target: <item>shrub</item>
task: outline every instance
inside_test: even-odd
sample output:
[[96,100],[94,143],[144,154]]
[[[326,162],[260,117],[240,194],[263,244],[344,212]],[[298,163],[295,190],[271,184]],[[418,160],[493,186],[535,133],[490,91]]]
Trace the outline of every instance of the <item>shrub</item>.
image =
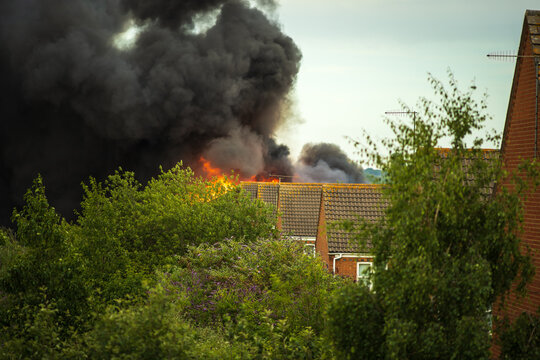
[[232,239],[218,244],[190,247],[186,255],[179,258],[177,266],[169,267],[162,280],[164,287],[173,301],[185,302],[184,316],[201,326],[215,326],[228,332],[228,338],[254,345],[262,359],[287,354],[296,358],[302,354],[312,354],[307,358],[317,358],[329,350],[323,341],[324,311],[332,292],[342,283],[327,272],[320,259],[305,254],[301,243],[291,240],[259,240],[248,244]]
[[326,315],[327,321],[327,333],[329,338],[333,341],[333,345],[337,352],[340,358],[353,359],[359,358],[376,359],[384,359],[384,353],[383,348],[385,340],[384,331],[384,314],[380,306],[379,300],[376,294],[371,291],[368,287],[361,284],[349,284],[341,289],[330,301]]
[[506,319],[500,326],[501,332],[499,339],[501,350],[500,359],[509,360],[531,360],[540,358],[540,317],[538,311],[536,315],[523,312],[511,325]]

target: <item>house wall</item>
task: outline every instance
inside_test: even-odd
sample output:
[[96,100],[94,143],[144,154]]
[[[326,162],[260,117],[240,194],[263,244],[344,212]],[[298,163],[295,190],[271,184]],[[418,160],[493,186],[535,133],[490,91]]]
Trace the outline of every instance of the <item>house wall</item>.
[[326,265],[328,270],[332,272],[332,262],[329,257],[327,233],[325,215],[324,203],[321,196],[321,204],[320,208],[319,221],[317,230],[316,245],[316,250],[320,255],[323,261]]
[[[510,99],[502,150],[502,155],[505,169],[510,172],[514,172],[522,159],[534,159],[535,139],[536,81],[537,75],[535,69],[534,59],[530,57],[523,57],[518,59],[515,75],[513,90]],[[532,250],[533,264],[537,268],[537,273],[528,289],[528,295],[525,299],[519,298],[512,294],[508,300],[504,312],[499,311],[495,305],[494,310],[494,316],[499,317],[506,315],[513,320],[524,311],[534,313],[540,305],[540,191],[529,195],[524,205],[524,227],[522,237],[522,252],[527,246]],[[532,46],[528,26],[524,26],[521,45],[524,55],[532,55]],[[492,350],[495,357],[499,355],[499,348],[495,345]],[[501,185],[511,188],[511,184],[507,182]]]
[[[357,259],[355,258],[344,257],[336,260],[336,265],[335,274],[352,278],[352,279],[356,279],[357,265]],[[332,261],[337,256],[333,255],[331,257]]]
[[339,255],[331,255],[329,256],[331,264],[330,267],[330,271],[332,271],[334,257],[336,259],[335,263],[336,269],[335,274],[338,275],[348,277],[356,281],[357,273],[357,263],[360,262],[364,263],[367,262],[372,262],[373,260],[372,258],[361,256],[356,257],[348,256],[343,257],[339,259]]

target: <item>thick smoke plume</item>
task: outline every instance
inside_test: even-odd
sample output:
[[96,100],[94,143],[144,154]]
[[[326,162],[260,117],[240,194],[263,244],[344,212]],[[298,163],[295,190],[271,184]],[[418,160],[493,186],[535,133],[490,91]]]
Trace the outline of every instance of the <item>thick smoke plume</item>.
[[300,156],[295,168],[296,172],[295,177],[295,181],[308,182],[341,183],[365,183],[363,169],[358,165],[348,158],[346,154],[336,145],[327,143],[320,143],[318,144],[307,144],[303,146]]
[[[167,168],[181,160],[197,170],[202,155],[222,169],[236,169],[245,177],[266,173],[291,174],[292,169],[287,148],[274,142],[273,134],[283,120],[283,110],[299,69],[301,53],[292,40],[282,33],[279,26],[244,0],[0,0],[0,180],[0,224],[6,224],[13,207],[21,205],[22,195],[39,172],[44,177],[49,199],[66,216],[80,200],[80,182],[91,176],[101,179],[119,166],[134,171],[143,180],[155,175],[160,164]],[[139,34],[132,44],[118,45],[118,35],[128,30],[135,23]],[[198,21],[207,21],[205,32],[197,31]],[[269,7],[275,5],[269,0],[261,0]]]

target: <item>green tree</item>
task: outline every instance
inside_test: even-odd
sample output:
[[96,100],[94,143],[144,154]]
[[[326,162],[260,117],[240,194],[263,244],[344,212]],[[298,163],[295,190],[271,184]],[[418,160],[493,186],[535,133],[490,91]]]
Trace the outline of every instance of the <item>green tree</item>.
[[299,358],[314,359],[326,356],[330,353],[323,337],[324,321],[324,311],[332,294],[342,283],[341,279],[333,277],[324,267],[320,258],[305,255],[303,245],[297,241],[284,239],[261,239],[251,243],[229,240],[213,245],[203,244],[197,247],[191,247],[186,255],[178,259],[178,265],[170,267],[161,283],[169,293],[171,300],[185,303],[183,315],[200,326],[211,326],[223,330],[231,341],[237,341],[254,348],[251,358],[271,359],[278,358]]
[[88,280],[101,289],[103,298],[113,299],[142,291],[141,280],[152,276],[156,267],[172,261],[172,256],[184,254],[188,246],[204,243],[214,244],[228,238],[240,238],[247,242],[253,241],[261,237],[273,237],[275,233],[275,218],[271,214],[271,209],[260,201],[252,201],[248,195],[230,181],[208,181],[194,176],[193,172],[178,165],[170,170],[162,173],[143,187],[134,177],[134,173],[118,171],[109,177],[105,183],[99,183],[92,179],[84,186],[85,196],[81,205],[82,209],[76,223],[69,230],[74,239],[75,245],[82,258]]
[[25,195],[25,205],[21,211],[14,211],[12,218],[16,226],[16,231],[4,230],[0,231],[0,308],[0,356],[10,358],[15,354],[23,358],[52,356],[62,343],[61,339],[69,337],[72,329],[81,326],[90,316],[87,298],[90,293],[82,275],[82,269],[76,257],[72,255],[72,246],[67,231],[67,225],[49,204],[46,198],[42,180],[39,176]]
[[532,360],[540,358],[540,310],[535,314],[523,312],[511,325],[507,318],[499,326],[502,330],[498,340],[501,346],[501,350],[500,359],[507,360]]
[[[25,205],[21,211],[14,211],[12,218],[17,227],[14,235],[9,231],[4,231],[5,240],[0,246],[0,256],[7,261],[0,264],[0,291],[6,295],[2,304],[10,304],[19,308],[27,306],[37,306],[43,301],[43,292],[50,298],[57,299],[58,309],[67,316],[79,316],[87,310],[84,304],[88,294],[81,278],[81,269],[76,260],[70,256],[71,250],[71,244],[67,235],[66,225],[62,219],[48,203],[42,181],[39,176],[25,195]],[[0,311],[7,311],[1,320],[15,319],[18,315],[17,311],[8,311],[6,307],[0,306]]]
[[[489,156],[480,149],[485,140],[472,137],[473,132],[481,130],[486,119],[484,99],[478,102],[473,98],[474,85],[466,92],[459,91],[455,79],[450,75],[449,90],[441,82],[429,77],[438,98],[437,102],[422,98],[417,113],[404,105],[404,110],[414,116],[415,125],[387,120],[396,137],[382,142],[388,152],[380,152],[371,138],[367,137],[368,143],[376,149],[373,153],[365,152],[385,174],[388,185],[384,189],[385,197],[389,204],[383,222],[374,224],[359,221],[354,227],[362,239],[370,239],[372,247],[368,249],[375,257],[373,275],[373,296],[355,296],[346,307],[340,301],[351,295],[344,291],[333,303],[329,327],[336,347],[351,358],[371,351],[382,342],[378,356],[391,359],[473,359],[488,358],[490,343],[489,309],[496,299],[505,297],[514,281],[518,280],[518,290],[522,291],[534,273],[529,256],[519,251],[519,234],[522,216],[522,200],[530,181],[537,182],[538,167],[533,163],[523,164],[521,175],[530,176],[524,180],[517,176],[513,189],[498,187],[494,193],[492,188],[506,176],[498,159]],[[348,326],[361,336],[367,337],[370,328],[379,329],[372,321],[380,322],[381,339],[359,343],[359,348],[348,348],[343,342],[344,332],[339,329]],[[449,141],[452,147],[446,152],[436,147],[443,140]],[[346,314],[354,309],[357,318],[347,318]],[[367,311],[370,307],[379,312],[376,316]]]
[[191,324],[180,316],[183,304],[179,302],[174,302],[168,297],[164,296],[163,289],[159,288],[154,288],[147,302],[128,306],[115,305],[108,308],[96,323],[93,329],[84,335],[81,342],[83,346],[73,346],[77,350],[65,351],[66,354],[81,354],[89,359],[234,359],[249,358],[250,347],[237,342],[232,343],[226,340],[222,333],[208,328],[199,327],[195,324]]
[[[69,344],[94,326],[94,322],[106,313],[109,306],[127,298],[133,299],[133,303],[145,303],[147,286],[157,282],[155,271],[162,266],[175,263],[175,256],[185,254],[189,245],[214,244],[230,237],[249,243],[261,237],[273,238],[276,233],[272,209],[259,201],[252,201],[248,195],[230,181],[208,181],[195,177],[192,171],[179,166],[164,172],[143,187],[130,172],[117,171],[102,184],[92,179],[84,187],[85,195],[77,221],[69,224],[49,205],[41,177],[36,179],[32,188],[25,194],[25,206],[13,214],[14,232],[0,228],[0,354],[9,358],[16,355],[27,358],[47,356],[55,358],[66,349],[75,349]],[[128,317],[137,312],[126,312]]]

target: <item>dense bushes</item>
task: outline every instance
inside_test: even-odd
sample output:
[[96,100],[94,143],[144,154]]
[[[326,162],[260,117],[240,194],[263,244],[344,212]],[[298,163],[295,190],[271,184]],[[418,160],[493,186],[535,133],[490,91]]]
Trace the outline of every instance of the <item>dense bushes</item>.
[[222,328],[233,339],[251,344],[261,356],[272,358],[278,354],[299,357],[300,347],[312,358],[320,358],[328,349],[323,346],[324,310],[333,291],[340,282],[328,273],[319,259],[305,254],[302,244],[294,240],[261,240],[248,244],[230,239],[212,246],[206,245],[190,248],[187,254],[179,259],[179,265],[170,268],[161,281],[172,300],[187,303],[182,315],[198,325]]
[[212,245],[204,245],[190,248],[187,254],[179,259],[179,266],[171,267],[165,278],[167,290],[186,298],[190,305],[185,315],[200,323],[210,325],[223,320],[223,316],[235,320],[236,313],[252,317],[262,316],[270,309],[269,316],[275,319],[287,319],[290,327],[295,328],[313,327],[319,334],[323,328],[322,310],[327,302],[336,281],[325,269],[319,258],[306,256],[301,243],[285,239],[275,240],[264,239],[248,244],[240,241],[230,240]]
[[335,296],[331,298],[328,308],[327,321],[327,331],[335,349],[340,358],[349,359],[363,358],[370,359],[384,359],[384,315],[376,294],[363,284],[350,284],[341,289]]
[[536,314],[522,313],[511,325],[506,318],[497,326],[502,330],[499,339],[501,350],[500,359],[509,360],[531,360],[540,358],[540,310]]
[[228,182],[210,182],[194,177],[191,171],[176,167],[143,186],[136,181],[132,173],[118,171],[101,184],[92,179],[84,186],[85,194],[77,220],[73,223],[66,223],[47,202],[42,181],[39,177],[25,196],[26,205],[13,216],[15,231],[0,229],[0,358],[130,358],[229,359],[240,358],[331,358],[331,351],[323,337],[325,303],[339,283],[323,267],[320,259],[305,255],[300,242],[277,240],[273,210],[261,202],[251,200],[247,194]]

